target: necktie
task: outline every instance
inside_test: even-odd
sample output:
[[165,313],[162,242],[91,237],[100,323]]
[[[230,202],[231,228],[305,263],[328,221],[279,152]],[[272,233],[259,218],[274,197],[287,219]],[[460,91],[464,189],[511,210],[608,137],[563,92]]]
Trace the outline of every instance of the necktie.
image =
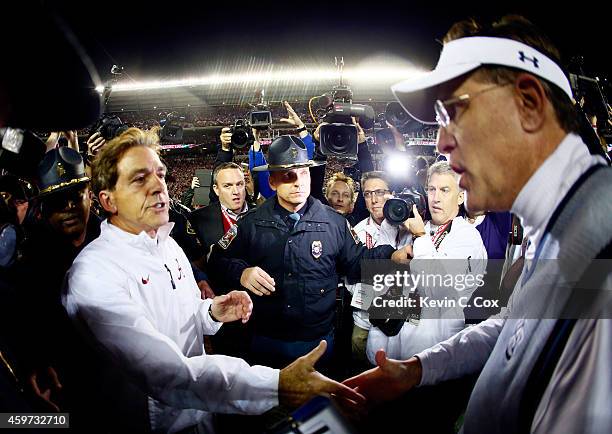
[[301,216],[299,213],[295,212],[296,213],[290,213],[288,217],[294,222],[292,228],[295,228],[295,226],[299,220],[300,220]]

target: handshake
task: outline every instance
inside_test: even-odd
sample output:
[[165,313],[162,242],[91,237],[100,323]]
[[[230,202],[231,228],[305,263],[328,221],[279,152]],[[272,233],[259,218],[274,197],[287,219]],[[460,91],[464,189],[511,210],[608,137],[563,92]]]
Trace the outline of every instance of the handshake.
[[383,350],[378,351],[376,357],[377,367],[364,372],[340,383],[326,377],[315,370],[314,365],[319,358],[325,353],[326,341],[322,341],[319,345],[309,353],[301,357],[280,371],[279,388],[279,403],[291,407],[298,407],[316,395],[328,395],[334,400],[348,417],[357,418],[366,412],[369,407],[397,398],[421,382],[421,365],[419,360],[414,357],[406,361],[388,359]]
[[[288,407],[298,407],[314,397],[320,395],[331,396],[345,413],[352,416],[362,414],[368,406],[397,398],[421,381],[421,365],[419,360],[414,357],[406,361],[387,359],[383,349],[376,354],[377,367],[364,372],[341,383],[328,378],[315,370],[315,364],[325,353],[328,343],[323,340],[311,351],[280,370],[278,393],[279,403]],[[245,291],[232,291],[228,294],[213,298],[210,312],[213,319],[223,322],[241,321],[245,324],[250,318],[253,307],[252,301]]]

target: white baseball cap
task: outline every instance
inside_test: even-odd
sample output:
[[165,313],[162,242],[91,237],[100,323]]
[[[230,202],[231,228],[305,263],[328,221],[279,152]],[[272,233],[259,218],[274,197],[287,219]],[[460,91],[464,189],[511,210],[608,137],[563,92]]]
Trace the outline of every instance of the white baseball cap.
[[437,98],[436,92],[438,86],[442,84],[485,65],[497,65],[515,68],[529,72],[556,85],[564,91],[571,100],[572,94],[570,84],[563,71],[557,63],[539,51],[528,45],[511,39],[494,37],[465,37],[444,44],[437,66],[434,70],[413,79],[403,81],[392,86],[391,90],[404,109],[417,121],[427,124],[436,124],[434,105]]

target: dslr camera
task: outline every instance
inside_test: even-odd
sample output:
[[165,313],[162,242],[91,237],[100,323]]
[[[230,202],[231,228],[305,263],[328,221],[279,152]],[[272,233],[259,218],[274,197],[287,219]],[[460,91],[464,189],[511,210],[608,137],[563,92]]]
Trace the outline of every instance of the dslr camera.
[[372,128],[374,121],[375,114],[372,106],[352,103],[353,92],[347,85],[340,85],[334,87],[330,94],[326,94],[318,98],[319,105],[326,112],[321,120],[327,124],[321,126],[319,131],[321,152],[326,155],[337,155],[344,156],[357,154],[358,136],[358,132],[357,128],[352,121],[352,117],[358,117],[360,126],[365,129]]
[[94,126],[91,131],[90,136],[97,132],[99,132],[101,136],[107,142],[117,136],[121,134],[128,129],[128,125],[124,124],[119,117],[115,115],[103,114],[102,116]]
[[253,134],[252,129],[261,130],[266,130],[272,125],[272,115],[267,105],[262,102],[254,106],[252,110],[248,112],[244,119],[236,119],[230,129],[230,133],[232,134],[231,143],[235,149],[242,149],[250,147],[254,142],[255,139]]
[[252,127],[248,119],[237,119],[234,123],[230,128],[231,138],[231,144],[233,148],[238,149],[242,149],[250,147],[254,142],[254,136],[252,131]]
[[414,217],[413,212],[413,205],[416,205],[418,212],[422,214],[426,209],[427,206],[426,197],[415,188],[413,187],[407,187],[393,198],[387,200],[384,205],[383,210],[384,218],[390,223],[394,225],[399,225],[408,219]]

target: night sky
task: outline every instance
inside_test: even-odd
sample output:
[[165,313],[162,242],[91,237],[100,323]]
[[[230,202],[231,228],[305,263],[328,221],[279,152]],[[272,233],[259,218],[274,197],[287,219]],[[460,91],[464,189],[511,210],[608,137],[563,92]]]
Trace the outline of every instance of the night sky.
[[231,70],[254,61],[265,64],[333,66],[333,56],[344,56],[347,66],[382,53],[398,56],[425,68],[433,67],[440,52],[438,42],[453,22],[470,16],[487,19],[498,17],[506,13],[519,13],[530,19],[546,32],[562,50],[565,62],[576,54],[585,56],[585,73],[607,78],[610,71],[607,61],[610,43],[607,11],[598,3],[577,2],[570,6],[561,6],[561,2],[482,2],[455,1],[451,2],[370,1],[361,3],[338,1],[291,1],[275,2],[256,0],[244,2],[222,0],[213,2],[188,2],[172,1],[162,4],[150,2],[43,2],[66,20],[93,59],[103,80],[108,79],[111,66],[115,63],[124,66],[129,77],[136,79],[173,78],[205,74],[215,70]]

